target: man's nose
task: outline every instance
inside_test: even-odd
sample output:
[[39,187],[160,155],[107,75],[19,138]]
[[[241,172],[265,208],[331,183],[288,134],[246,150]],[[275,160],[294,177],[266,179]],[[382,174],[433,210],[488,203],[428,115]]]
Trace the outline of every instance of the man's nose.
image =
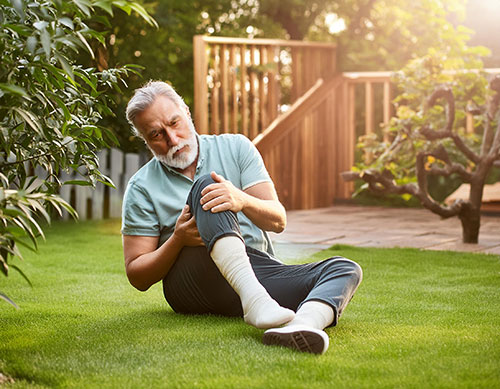
[[176,132],[170,129],[168,129],[166,130],[167,138],[167,143],[169,147],[170,147],[178,145],[179,141],[179,137],[177,136]]

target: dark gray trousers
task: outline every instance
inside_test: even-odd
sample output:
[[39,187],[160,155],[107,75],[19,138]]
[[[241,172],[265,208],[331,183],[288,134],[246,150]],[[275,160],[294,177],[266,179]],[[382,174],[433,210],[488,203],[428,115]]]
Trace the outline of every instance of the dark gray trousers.
[[[164,296],[174,311],[187,314],[218,314],[228,316],[243,316],[240,299],[221,274],[209,254],[215,241],[221,237],[232,235],[242,239],[236,214],[230,211],[214,213],[204,211],[200,204],[201,192],[205,186],[214,182],[208,174],[199,178],[193,185],[187,201],[195,218],[200,235],[206,246],[194,247],[184,247],[163,282]],[[296,311],[304,302],[313,300],[327,303],[334,309],[335,317],[332,325],[336,325],[339,317],[352,297],[362,279],[362,271],[359,265],[352,261],[338,256],[314,263],[291,265],[282,264],[266,253],[247,246],[247,252],[252,267],[259,281],[273,298],[282,306]]]

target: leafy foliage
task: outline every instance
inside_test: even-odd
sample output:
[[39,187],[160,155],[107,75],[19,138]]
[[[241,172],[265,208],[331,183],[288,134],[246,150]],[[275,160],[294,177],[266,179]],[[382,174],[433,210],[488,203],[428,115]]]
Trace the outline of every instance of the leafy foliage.
[[[372,134],[362,137],[358,145],[365,153],[364,159],[355,166],[352,173],[343,175],[347,179],[361,178],[365,182],[358,191],[369,189],[377,193],[401,195],[405,198],[416,197],[427,208],[443,217],[458,216],[462,222],[464,243],[477,243],[480,224],[480,211],[483,187],[493,169],[494,164],[500,162],[500,129],[497,115],[500,99],[500,77],[488,77],[482,69],[481,56],[488,52],[479,47],[470,48],[465,45],[466,35],[457,35],[453,43],[444,50],[430,49],[426,56],[412,61],[400,72],[395,75],[395,81],[402,92],[394,101],[398,110],[385,129],[385,140],[379,139],[378,135]],[[442,200],[462,182],[470,184],[470,194],[467,200],[458,199],[453,205],[442,204]],[[433,193],[428,189],[431,177],[437,178],[433,183],[440,184],[446,193]],[[470,133],[466,130],[467,114],[471,115],[475,129]]]
[[[62,184],[95,185],[98,181],[112,186],[111,181],[99,171],[96,150],[116,143],[116,138],[111,131],[100,124],[101,118],[112,115],[110,90],[120,91],[120,85],[126,86],[124,79],[129,73],[137,73],[137,67],[133,65],[99,71],[79,65],[74,59],[82,52],[94,58],[92,45],[105,43],[105,29],[109,24],[107,16],[113,16],[113,7],[117,7],[128,13],[134,11],[151,24],[155,23],[141,6],[132,1],[98,0],[50,1],[0,0],[0,95],[0,268],[7,277],[10,268],[22,272],[18,267],[8,263],[11,256],[21,257],[18,244],[36,251],[38,237],[43,237],[40,216],[49,223],[52,210],[62,213],[63,208],[76,217],[76,211],[56,194]],[[82,179],[62,182],[59,177],[62,171],[76,171]],[[0,297],[10,302],[7,296],[0,293]]]
[[[445,85],[450,87],[455,98],[455,114],[454,129],[470,149],[479,154],[481,135],[481,124],[484,118],[477,117],[478,133],[466,133],[466,111],[468,107],[483,106],[486,102],[488,81],[486,74],[482,69],[481,55],[485,53],[484,49],[457,46],[446,51],[430,49],[427,55],[411,61],[401,71],[394,73],[394,81],[401,92],[394,101],[396,108],[396,115],[392,117],[384,132],[389,135],[385,141],[377,134],[366,135],[361,137],[357,147],[365,151],[365,158],[358,162],[355,169],[359,171],[370,169],[389,171],[398,185],[417,182],[416,171],[416,157],[419,152],[430,152],[441,144],[445,147],[453,162],[461,163],[465,169],[474,169],[474,163],[470,161],[455,146],[451,139],[429,139],[421,130],[425,125],[434,130],[438,130],[446,126],[447,116],[443,105],[429,106],[427,99],[437,87]],[[430,157],[427,162],[428,169],[432,164],[441,165],[440,161]],[[368,189],[368,183],[361,188]]]

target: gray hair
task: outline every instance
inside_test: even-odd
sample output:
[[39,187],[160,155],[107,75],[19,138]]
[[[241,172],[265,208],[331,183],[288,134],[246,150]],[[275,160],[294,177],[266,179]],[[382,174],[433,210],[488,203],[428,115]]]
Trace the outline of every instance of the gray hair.
[[130,100],[127,105],[126,112],[126,117],[129,123],[131,124],[134,134],[142,138],[142,134],[135,127],[133,122],[136,116],[150,106],[158,96],[164,96],[168,98],[180,108],[184,108],[188,110],[188,108],[181,96],[167,83],[162,81],[154,81],[150,80],[149,82],[140,88],[135,90],[133,97]]

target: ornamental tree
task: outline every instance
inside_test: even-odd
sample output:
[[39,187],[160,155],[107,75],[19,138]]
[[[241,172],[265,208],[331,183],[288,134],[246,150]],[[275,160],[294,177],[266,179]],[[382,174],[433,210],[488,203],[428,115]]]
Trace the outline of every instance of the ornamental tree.
[[[357,146],[365,151],[365,159],[356,164],[351,171],[343,174],[345,180],[361,179],[364,183],[359,191],[368,190],[381,194],[393,194],[417,198],[424,207],[444,218],[458,216],[462,225],[464,243],[477,243],[480,229],[480,211],[484,186],[495,165],[500,165],[500,122],[499,118],[500,88],[500,76],[491,76],[483,71],[480,56],[485,51],[480,48],[468,48],[463,46],[452,52],[439,52],[432,49],[427,56],[412,61],[400,72],[395,75],[395,81],[402,92],[395,100],[396,114],[384,129],[387,141],[382,140],[376,135],[363,136]],[[470,184],[469,199],[457,200],[449,206],[432,196],[429,182],[439,176],[444,178],[445,186],[452,179]],[[474,122],[474,132],[470,133],[466,131],[467,114],[472,115]]]
[[[19,245],[35,251],[37,247],[37,238],[43,235],[40,219],[50,222],[50,213],[64,209],[76,217],[76,213],[71,206],[58,196],[58,189],[65,184],[92,185],[99,181],[112,186],[111,181],[99,171],[97,150],[115,143],[114,134],[99,124],[102,118],[113,114],[108,93],[111,89],[119,90],[121,85],[125,86],[124,77],[136,71],[133,65],[100,71],[79,65],[76,60],[84,51],[93,59],[95,51],[91,48],[104,44],[109,17],[118,8],[128,13],[135,11],[153,25],[154,21],[137,2],[126,0],[85,0],[59,1],[0,0],[0,125],[0,270],[6,277],[11,269],[17,270],[27,279],[19,267],[12,263],[12,257],[21,257]],[[81,179],[63,182],[59,178],[62,171],[77,171]],[[6,295],[0,292],[0,297],[14,304]]]

